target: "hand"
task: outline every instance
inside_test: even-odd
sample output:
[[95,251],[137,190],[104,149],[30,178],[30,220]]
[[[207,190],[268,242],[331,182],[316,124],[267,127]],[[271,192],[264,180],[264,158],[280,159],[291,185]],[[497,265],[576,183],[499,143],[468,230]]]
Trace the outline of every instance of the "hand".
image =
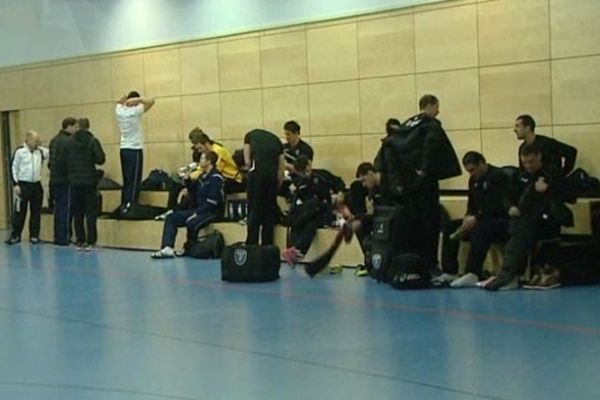
[[197,217],[197,214],[195,213],[193,214],[189,217],[186,219],[186,223],[190,222],[193,219]]
[[293,184],[292,183],[289,187],[290,192],[293,194],[297,191],[297,189],[295,185]]
[[180,192],[180,196],[187,196],[189,194],[187,188],[183,188]]
[[418,176],[423,177],[426,175],[424,171],[420,170],[417,170],[415,171]]
[[20,186],[18,185],[14,185],[13,190],[14,195],[19,196],[21,195]]
[[477,223],[477,219],[473,216],[471,215],[467,215],[463,220],[463,222],[461,228],[464,232],[466,232],[470,231],[474,228]]
[[515,206],[513,206],[508,209],[509,216],[514,217],[518,217],[521,215],[520,210]]
[[546,180],[542,177],[540,177],[535,183],[535,188],[536,192],[541,193],[542,193],[546,192],[549,186],[545,181]]

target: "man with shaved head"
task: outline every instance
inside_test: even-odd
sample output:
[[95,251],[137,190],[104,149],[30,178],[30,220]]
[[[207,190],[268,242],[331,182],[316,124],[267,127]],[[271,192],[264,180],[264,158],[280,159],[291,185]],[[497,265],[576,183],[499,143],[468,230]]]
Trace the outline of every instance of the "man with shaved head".
[[21,235],[26,217],[27,207],[30,207],[29,232],[30,243],[35,244],[39,243],[40,224],[43,193],[41,182],[41,172],[43,163],[48,157],[48,150],[40,146],[40,137],[38,133],[34,131],[28,131],[25,139],[25,143],[17,148],[13,156],[11,164],[11,175],[13,183],[13,193],[16,199],[13,220],[11,237],[5,242],[10,245],[19,243],[21,239]]

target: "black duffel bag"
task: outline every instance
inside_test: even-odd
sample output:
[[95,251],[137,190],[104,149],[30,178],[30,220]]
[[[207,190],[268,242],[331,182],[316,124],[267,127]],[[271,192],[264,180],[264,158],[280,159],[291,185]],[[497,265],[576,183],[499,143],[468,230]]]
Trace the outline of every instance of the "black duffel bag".
[[396,255],[391,262],[392,265],[390,269],[393,270],[393,277],[391,281],[391,286],[396,289],[402,290],[419,289],[429,288],[431,285],[431,277],[427,268],[423,262],[422,258],[417,254],[411,253],[410,253]]
[[237,243],[230,246],[225,247],[222,254],[221,263],[221,276],[223,281],[236,282],[264,282],[273,281],[279,279],[280,259],[280,251],[278,247],[273,245],[260,246],[256,245],[252,245],[248,246],[243,243]]
[[217,230],[209,234],[199,237],[195,240],[188,240],[184,245],[184,255],[190,257],[201,259],[216,259],[221,257],[225,244],[224,238],[221,232]]

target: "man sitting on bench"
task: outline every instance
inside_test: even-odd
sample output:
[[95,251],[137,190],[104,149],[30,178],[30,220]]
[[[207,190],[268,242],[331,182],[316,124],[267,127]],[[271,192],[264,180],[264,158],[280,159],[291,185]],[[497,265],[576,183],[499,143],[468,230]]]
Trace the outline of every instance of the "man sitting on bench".
[[483,264],[490,246],[494,243],[503,243],[507,241],[509,221],[507,206],[508,198],[509,176],[499,168],[487,163],[483,155],[474,151],[469,151],[464,156],[462,162],[465,169],[470,174],[467,210],[464,218],[450,222],[444,229],[444,237],[442,249],[442,263],[445,275],[455,278],[458,271],[458,263],[457,258],[461,239],[468,239],[470,243],[465,275],[457,279],[450,279],[452,287],[475,287],[481,276],[483,268]]
[[164,225],[162,239],[161,250],[152,254],[151,257],[156,259],[165,258],[172,258],[175,254],[174,248],[177,231],[179,227],[185,226],[187,229],[188,240],[195,239],[200,229],[206,227],[209,223],[223,215],[224,209],[224,195],[223,191],[224,179],[215,167],[218,157],[216,153],[209,151],[201,155],[200,162],[200,166],[205,172],[203,176],[198,181],[195,192],[195,208],[190,210],[176,211],[167,216]]

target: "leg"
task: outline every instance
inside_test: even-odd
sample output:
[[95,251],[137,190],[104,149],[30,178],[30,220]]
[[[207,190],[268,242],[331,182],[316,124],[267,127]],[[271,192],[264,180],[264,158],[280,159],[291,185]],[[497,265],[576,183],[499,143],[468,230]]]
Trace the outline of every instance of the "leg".
[[69,231],[71,215],[70,214],[70,188],[66,185],[52,185],[52,193],[54,204],[54,243],[60,245],[67,245],[69,242]]
[[71,212],[73,216],[73,220],[76,240],[76,243],[80,244],[84,244],[86,242],[86,238],[84,226],[85,193],[87,187],[71,187]]
[[457,261],[460,244],[460,240],[457,239],[453,240],[449,238],[462,224],[462,219],[451,221],[443,227],[442,254],[442,262],[443,272],[454,275],[458,274],[459,268],[458,259]]
[[291,233],[291,241],[292,245],[303,254],[305,255],[308,251],[316,234],[317,230],[319,226],[319,221],[315,219],[306,222],[302,227],[292,228]]
[[213,214],[207,214],[205,215],[199,215],[194,218],[186,223],[187,231],[187,240],[190,241],[196,240],[198,235],[199,230],[209,225],[217,216]]
[[181,211],[175,212],[171,214],[166,218],[163,229],[161,248],[169,247],[172,248],[174,247],[178,228],[181,227],[186,226],[186,222],[189,217],[195,213],[190,210],[186,211]]
[[121,194],[121,205],[124,206],[131,198],[131,176],[130,172],[132,168],[130,164],[129,151],[128,149],[121,149],[120,152],[121,167],[123,183]]
[[140,148],[140,150],[135,150],[135,170],[133,184],[133,199],[132,204],[137,204],[139,197],[141,186],[143,171],[143,152]]
[[95,186],[90,186],[85,188],[85,206],[84,208],[87,232],[87,238],[86,243],[90,245],[95,245],[97,238],[97,224],[98,202],[98,194]]
[[13,224],[11,236],[12,239],[20,239],[26,218],[27,208],[29,204],[29,200],[30,196],[29,189],[27,184],[20,184],[21,193],[15,205],[15,209],[13,217]]
[[439,187],[437,181],[427,181],[422,185],[424,186],[419,194],[420,209],[419,228],[419,252],[426,266],[429,270],[434,272],[438,270],[438,261],[437,257],[441,217],[441,213],[439,201]]
[[508,237],[508,220],[502,219],[494,219],[492,220],[486,220],[478,222],[473,230],[469,234],[471,244],[468,257],[466,271],[477,275],[481,278],[484,262],[490,247],[494,243],[505,243]]
[[270,245],[274,244],[274,230],[279,210],[277,204],[277,187],[278,183],[276,177],[273,179],[265,179],[262,185],[262,201],[264,202],[262,220],[261,243],[263,245]]
[[246,245],[257,245],[259,242],[259,236],[260,226],[262,219],[262,210],[263,204],[261,199],[260,188],[257,187],[258,182],[258,178],[256,175],[256,170],[248,174],[247,200],[248,208],[247,235]]
[[39,240],[40,231],[41,215],[41,211],[43,199],[43,189],[41,183],[36,184],[32,185],[32,195],[30,205],[29,235],[30,240]]

